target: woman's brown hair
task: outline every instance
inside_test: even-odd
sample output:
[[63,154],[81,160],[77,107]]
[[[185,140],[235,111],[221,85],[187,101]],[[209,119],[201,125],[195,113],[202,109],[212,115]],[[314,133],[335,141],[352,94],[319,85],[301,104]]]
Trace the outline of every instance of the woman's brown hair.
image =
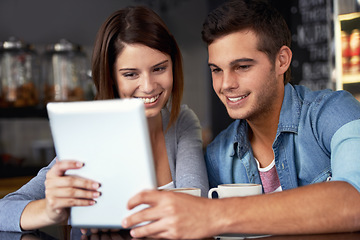
[[171,108],[170,119],[168,127],[174,123],[179,115],[184,83],[182,61],[181,53],[175,39],[159,16],[152,10],[143,6],[134,6],[121,9],[111,14],[98,31],[94,46],[92,58],[92,75],[97,91],[95,99],[99,100],[108,99],[119,98],[114,75],[114,65],[117,57],[122,51],[125,44],[141,44],[157,50],[170,56],[172,61],[173,73],[173,87],[171,96],[169,100],[171,104]]

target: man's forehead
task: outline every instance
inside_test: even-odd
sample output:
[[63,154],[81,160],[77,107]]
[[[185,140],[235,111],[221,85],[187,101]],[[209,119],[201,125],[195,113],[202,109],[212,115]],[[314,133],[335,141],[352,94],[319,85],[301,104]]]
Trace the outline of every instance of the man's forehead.
[[222,36],[214,41],[213,43],[209,44],[208,49],[209,63],[218,64],[229,64],[233,61],[240,59],[253,59],[254,55],[256,55],[260,52],[257,47],[257,36],[251,31],[241,31]]

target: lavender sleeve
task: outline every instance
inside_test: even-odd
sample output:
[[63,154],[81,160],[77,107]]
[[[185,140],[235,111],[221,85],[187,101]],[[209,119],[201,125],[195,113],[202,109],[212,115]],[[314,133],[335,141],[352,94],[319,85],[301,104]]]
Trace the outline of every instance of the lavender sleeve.
[[165,134],[166,145],[170,168],[173,180],[176,188],[191,187],[201,188],[201,196],[206,197],[209,189],[208,179],[203,150],[201,127],[200,123],[195,113],[186,105],[182,105],[180,113],[177,120],[171,128],[166,131],[166,129],[169,119],[169,112],[165,111],[162,111],[163,122]]
[[4,198],[0,199],[0,231],[22,232],[22,230],[20,227],[20,221],[21,215],[24,209],[29,202],[45,198],[45,187],[44,183],[46,178],[46,174],[49,169],[55,164],[55,158],[49,165],[41,169],[35,177],[33,178],[26,184],[16,191],[5,196]]

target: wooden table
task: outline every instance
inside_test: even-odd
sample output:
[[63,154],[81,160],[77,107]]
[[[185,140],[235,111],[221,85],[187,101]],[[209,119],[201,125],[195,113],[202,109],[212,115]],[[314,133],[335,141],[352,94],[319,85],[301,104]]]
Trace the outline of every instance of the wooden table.
[[18,189],[30,180],[34,176],[24,176],[22,177],[18,177],[4,178],[0,178],[0,198],[2,198],[7,194],[15,191]]
[[[93,234],[82,236],[80,230],[76,228],[73,229],[69,226],[53,226],[42,229],[38,231],[22,233],[0,232],[0,239],[13,240],[57,240],[55,239],[64,240],[91,240],[95,239],[98,240],[130,240],[134,239],[130,236],[129,230],[122,230],[118,232],[114,233],[107,233]],[[303,235],[294,235],[274,236],[270,236],[258,238],[244,238],[247,239],[272,240],[341,240],[360,240],[360,232],[355,233],[345,233],[325,234]],[[200,240],[230,240],[245,239],[242,237],[233,236],[229,238],[216,237],[212,237]],[[143,240],[151,240],[147,238],[143,238]]]

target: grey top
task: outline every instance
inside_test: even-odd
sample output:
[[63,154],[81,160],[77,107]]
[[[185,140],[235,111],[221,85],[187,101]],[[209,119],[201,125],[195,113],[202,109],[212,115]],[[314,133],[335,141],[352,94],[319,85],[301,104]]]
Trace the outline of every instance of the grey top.
[[[174,184],[176,188],[187,187],[194,187],[201,188],[202,196],[206,196],[209,188],[206,168],[204,160],[202,146],[201,127],[197,117],[193,111],[185,105],[182,105],[180,114],[176,122],[168,130],[165,135],[166,146],[171,173]],[[55,163],[55,158],[49,165],[41,169],[36,176],[18,190],[9,194],[0,200],[0,231],[9,231],[18,232],[22,231],[20,227],[20,218],[23,210],[29,202],[45,198],[45,187],[44,183],[46,178],[46,173]],[[166,109],[161,110],[164,131],[166,130],[170,116],[170,112]]]

